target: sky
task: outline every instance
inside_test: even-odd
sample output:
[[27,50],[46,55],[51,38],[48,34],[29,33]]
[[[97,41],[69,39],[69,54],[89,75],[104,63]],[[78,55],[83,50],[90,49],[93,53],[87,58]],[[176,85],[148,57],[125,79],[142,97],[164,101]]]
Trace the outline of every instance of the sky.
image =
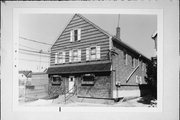
[[[155,15],[130,15],[122,14],[124,15],[120,15],[119,25],[121,29],[121,34],[120,36],[122,41],[130,46],[144,55],[148,58],[150,58],[155,55],[154,54],[154,42],[151,38],[151,36],[157,29],[157,16]],[[19,29],[20,37],[24,37],[26,38],[35,40],[40,42],[44,42],[49,44],[53,44],[65,28],[68,23],[73,16],[73,14],[24,14],[20,16],[19,27]],[[112,35],[116,35],[116,28],[118,24],[118,15],[116,14],[82,14],[82,15],[101,28],[107,32]],[[48,64],[49,58],[47,57],[35,55],[19,54],[20,61],[19,64],[20,69],[32,69],[35,71],[40,71],[37,67],[44,69],[48,67],[49,63]],[[50,51],[51,45],[46,45],[28,41],[20,38],[19,40],[19,48],[27,49],[31,50],[40,51],[41,49],[44,51]],[[28,62],[29,58],[30,59],[32,60],[36,60],[36,62],[34,61],[34,63],[30,61]],[[29,63],[34,64],[33,67],[30,68]],[[24,59],[28,59],[28,60],[22,60]]]

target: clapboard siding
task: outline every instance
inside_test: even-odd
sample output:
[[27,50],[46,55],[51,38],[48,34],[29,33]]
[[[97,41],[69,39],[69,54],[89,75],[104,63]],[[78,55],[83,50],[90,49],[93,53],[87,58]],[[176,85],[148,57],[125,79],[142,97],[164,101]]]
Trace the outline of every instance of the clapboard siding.
[[[86,20],[78,15],[75,15],[70,22],[66,27],[53,46],[52,45],[51,52],[51,57],[50,61],[51,65],[54,65],[55,59],[55,53],[62,50],[65,51],[65,62],[68,63],[69,63],[69,50],[76,49],[81,49],[81,62],[86,62],[86,48],[90,47],[91,46],[100,46],[101,58],[102,61],[108,59],[109,41],[109,36],[104,33]],[[70,31],[77,28],[80,28],[81,30],[81,40],[79,41],[74,42],[70,42]]]
[[53,53],[58,51],[56,50],[60,51],[58,50],[62,50],[69,49],[67,50],[74,49],[82,49],[87,48],[87,45],[89,47],[95,45],[101,45],[101,48],[104,48],[104,46],[106,50],[106,47],[109,47],[109,44],[108,43],[104,43],[98,42],[96,44],[92,41],[88,43],[86,42],[82,42],[78,44],[70,45],[72,44],[65,43],[60,46],[55,47],[51,52]]
[[67,39],[61,39],[61,42],[57,42],[53,47],[55,48],[58,47],[63,46],[66,47],[62,44],[66,43],[67,45],[67,43],[73,45],[73,44],[77,44],[81,42],[81,43],[84,42],[92,41],[93,39],[93,41],[97,40],[98,41],[103,40],[104,42],[104,39],[110,39],[108,37],[100,34],[101,35],[97,34],[99,35],[94,35],[83,37],[82,37],[80,41],[72,44],[70,41],[69,37],[70,37],[70,36],[66,38]]

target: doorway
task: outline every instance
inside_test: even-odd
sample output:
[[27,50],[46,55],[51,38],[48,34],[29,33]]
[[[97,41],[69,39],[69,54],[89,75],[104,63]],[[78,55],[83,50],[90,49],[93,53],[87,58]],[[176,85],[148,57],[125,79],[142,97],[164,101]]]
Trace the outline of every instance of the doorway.
[[74,76],[70,76],[69,79],[69,93],[72,93],[74,90],[75,81],[75,77]]

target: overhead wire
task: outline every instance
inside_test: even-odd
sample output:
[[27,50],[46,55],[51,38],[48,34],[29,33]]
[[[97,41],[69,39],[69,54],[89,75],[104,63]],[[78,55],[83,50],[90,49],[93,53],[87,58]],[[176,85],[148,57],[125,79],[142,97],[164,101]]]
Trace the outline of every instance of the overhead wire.
[[19,38],[27,41],[35,42],[41,44],[52,46],[53,44],[48,43],[44,42],[42,42],[32,39],[20,36],[19,37]]

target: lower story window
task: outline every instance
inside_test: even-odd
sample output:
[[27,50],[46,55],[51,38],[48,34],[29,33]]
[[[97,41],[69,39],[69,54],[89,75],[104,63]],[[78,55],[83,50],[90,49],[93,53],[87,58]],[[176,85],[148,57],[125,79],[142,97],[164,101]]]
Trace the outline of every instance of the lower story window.
[[52,85],[61,85],[62,80],[61,76],[57,75],[53,75],[55,76],[52,76],[51,81]]
[[91,74],[86,74],[82,76],[82,86],[93,86],[95,82],[95,75]]

